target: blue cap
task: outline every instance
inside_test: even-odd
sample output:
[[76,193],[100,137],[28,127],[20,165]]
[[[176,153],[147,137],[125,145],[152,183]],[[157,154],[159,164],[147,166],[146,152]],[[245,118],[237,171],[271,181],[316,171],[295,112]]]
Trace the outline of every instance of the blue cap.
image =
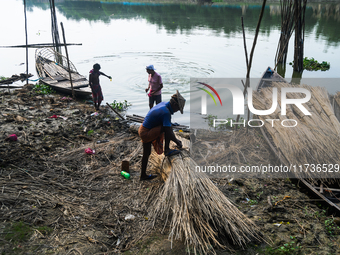
[[149,65],[145,67],[147,68],[145,69],[150,70],[155,70],[155,69],[153,65]]

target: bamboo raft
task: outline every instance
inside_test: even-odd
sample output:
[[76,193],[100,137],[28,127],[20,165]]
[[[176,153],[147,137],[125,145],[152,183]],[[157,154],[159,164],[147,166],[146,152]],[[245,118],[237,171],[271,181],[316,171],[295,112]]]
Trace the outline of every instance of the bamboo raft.
[[[91,90],[89,87],[89,83],[86,77],[78,73],[75,67],[71,61],[70,64],[70,73],[68,70],[66,57],[55,51],[51,48],[43,48],[38,50],[37,48],[35,57],[36,63],[36,69],[42,83],[50,86],[57,91],[65,94],[72,95],[72,91],[71,82],[72,81],[73,88],[75,96],[82,97],[87,97],[91,96]],[[71,81],[70,78],[70,74],[71,73]]]
[[[325,163],[334,165],[339,164],[340,152],[340,145],[339,141],[340,133],[340,124],[334,113],[332,106],[329,100],[329,96],[326,89],[318,87],[301,86],[311,91],[312,97],[308,103],[304,104],[312,116],[304,116],[295,105],[287,108],[287,113],[287,118],[296,120],[300,123],[294,128],[290,128],[285,130],[279,127],[273,129],[268,122],[260,130],[273,151],[277,156],[283,165],[287,166],[296,165],[296,166],[313,163]],[[314,172],[308,171],[302,174],[299,172],[294,173],[294,177],[299,179],[306,187],[326,202],[332,207],[340,211],[340,192],[338,179],[334,175],[327,173],[322,178],[319,176],[320,172]],[[263,75],[253,99],[255,109],[268,109],[271,104],[271,87],[293,87],[293,85],[287,83],[281,76],[271,69],[268,68]],[[280,115],[280,109],[277,109],[274,113],[269,116],[258,116],[266,123],[265,119],[280,119],[281,122],[286,116]],[[336,100],[340,101],[340,94],[338,93],[334,98],[333,105],[337,105]]]

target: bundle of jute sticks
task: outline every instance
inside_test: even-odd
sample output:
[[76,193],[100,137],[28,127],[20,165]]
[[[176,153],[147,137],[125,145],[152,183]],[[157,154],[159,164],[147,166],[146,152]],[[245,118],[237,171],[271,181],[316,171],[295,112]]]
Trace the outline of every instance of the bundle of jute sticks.
[[[271,138],[273,144],[287,165],[298,167],[295,173],[298,178],[324,179],[335,178],[340,172],[333,167],[339,166],[340,150],[340,124],[338,120],[335,116],[329,98],[327,90],[321,87],[314,87],[303,85],[298,86],[304,88],[311,92],[311,99],[303,105],[312,115],[305,115],[295,104],[287,104],[286,116],[281,114],[281,89],[278,89],[278,105],[274,113],[264,116],[258,116],[265,124],[263,126]],[[259,92],[253,92],[253,104],[255,109],[262,110],[271,109],[273,95],[272,88],[294,87],[294,85],[286,83],[273,83],[272,87],[264,88]],[[287,98],[304,98],[307,96],[302,93],[287,93]],[[327,170],[333,166],[332,172]],[[279,121],[273,122],[274,119]],[[284,125],[281,124],[284,120]]]
[[[153,219],[155,224],[156,219],[164,219],[164,227],[169,227],[169,238],[171,241],[176,240],[181,240],[195,253],[206,254],[215,252],[213,247],[220,247],[232,249],[233,245],[242,246],[253,240],[262,240],[260,232],[257,226],[241,212],[237,208],[215,185],[205,173],[195,171],[196,163],[191,159],[188,150],[182,150],[182,153],[169,157],[152,153],[150,159],[150,166],[155,167],[165,182],[155,193],[149,216]],[[181,139],[185,148],[189,142]]]

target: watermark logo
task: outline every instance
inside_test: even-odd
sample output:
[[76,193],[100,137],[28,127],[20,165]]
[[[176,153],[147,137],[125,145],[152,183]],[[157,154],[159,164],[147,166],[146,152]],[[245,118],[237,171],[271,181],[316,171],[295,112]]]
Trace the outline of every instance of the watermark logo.
[[[201,82],[196,82],[198,83],[205,86],[210,89],[210,90],[214,92],[214,93],[217,97],[218,98],[221,105],[222,107],[222,102],[220,96],[215,89],[211,86],[205,83]],[[206,112],[201,114],[206,114],[207,108],[207,98],[202,96],[202,112],[204,111]],[[207,93],[213,100],[216,106],[217,106],[216,100],[215,99],[211,92],[206,89],[198,87],[197,88]]]
[[[294,105],[305,115],[312,115],[303,105],[303,103],[307,103],[311,98],[311,92],[304,88],[292,87],[285,87],[281,89],[281,115],[286,115],[287,105]],[[259,110],[254,108],[253,103],[253,91],[251,87],[247,88],[248,96],[248,107],[251,113],[258,115],[269,115],[273,113],[276,109],[278,105],[278,89],[274,87],[272,91],[272,105],[270,109],[264,110]],[[243,115],[245,102],[243,92],[241,89],[233,85],[227,84],[222,86],[231,92],[233,101],[233,115]],[[203,115],[207,114],[207,101],[206,94],[202,94],[201,99],[201,114]],[[287,93],[300,93],[305,94],[305,98],[287,98]],[[213,91],[220,101],[222,107],[222,102],[219,95],[215,89],[211,86],[205,83],[197,82],[207,87]],[[216,101],[212,94],[207,90],[202,88],[198,88],[204,91],[212,97],[216,105]]]

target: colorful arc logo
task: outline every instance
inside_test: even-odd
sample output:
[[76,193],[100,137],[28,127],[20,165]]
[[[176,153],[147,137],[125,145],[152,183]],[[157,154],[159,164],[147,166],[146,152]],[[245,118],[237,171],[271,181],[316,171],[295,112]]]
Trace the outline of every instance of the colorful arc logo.
[[[207,87],[212,91],[214,92],[214,93],[218,98],[221,105],[222,107],[222,102],[220,97],[216,90],[211,86],[205,83],[201,82],[196,82],[203,85]],[[208,94],[209,94],[211,98],[212,98],[215,104],[216,105],[217,105],[216,101],[212,93],[206,89],[197,87],[200,89],[204,91]]]

